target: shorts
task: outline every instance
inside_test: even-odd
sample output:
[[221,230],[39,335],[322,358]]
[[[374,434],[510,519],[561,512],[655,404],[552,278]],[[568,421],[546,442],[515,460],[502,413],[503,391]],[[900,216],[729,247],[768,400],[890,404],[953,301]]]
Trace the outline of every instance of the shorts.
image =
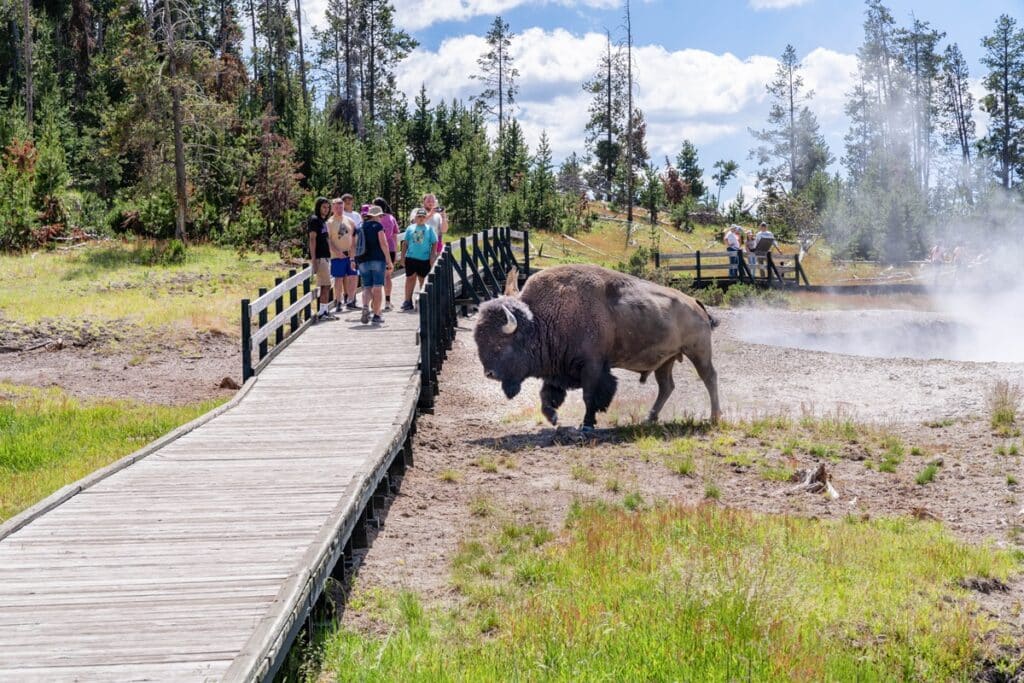
[[313,265],[318,287],[330,287],[332,284],[330,260],[331,259],[321,258],[315,260]]
[[385,269],[386,265],[385,261],[379,260],[361,262],[358,267],[362,285],[364,287],[372,287],[383,286],[385,281]]
[[358,272],[352,262],[352,258],[347,257],[343,258],[331,258],[331,275],[336,278],[340,277],[357,276]]
[[407,276],[412,275],[423,277],[428,275],[430,268],[430,261],[428,260],[415,259],[407,256],[405,259],[405,269]]

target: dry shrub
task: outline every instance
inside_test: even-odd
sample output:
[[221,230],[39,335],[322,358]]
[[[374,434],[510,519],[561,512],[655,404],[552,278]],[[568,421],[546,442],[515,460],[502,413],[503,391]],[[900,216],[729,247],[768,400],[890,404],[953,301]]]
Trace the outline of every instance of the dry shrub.
[[1015,424],[1021,401],[1024,394],[1020,386],[1007,380],[998,380],[989,388],[986,398],[987,405],[989,409],[991,424],[994,429],[1002,431],[1010,430]]

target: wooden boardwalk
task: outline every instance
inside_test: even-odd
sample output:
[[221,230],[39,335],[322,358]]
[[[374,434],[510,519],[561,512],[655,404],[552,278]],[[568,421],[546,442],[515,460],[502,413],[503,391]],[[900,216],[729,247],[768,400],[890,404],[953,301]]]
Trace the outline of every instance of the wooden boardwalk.
[[171,434],[147,450],[63,490],[0,527],[0,681],[109,680],[260,680],[275,671],[371,498],[386,481],[387,471],[402,467],[420,390],[416,337],[419,315],[394,311],[381,327],[360,325],[358,311],[303,331],[226,406]]

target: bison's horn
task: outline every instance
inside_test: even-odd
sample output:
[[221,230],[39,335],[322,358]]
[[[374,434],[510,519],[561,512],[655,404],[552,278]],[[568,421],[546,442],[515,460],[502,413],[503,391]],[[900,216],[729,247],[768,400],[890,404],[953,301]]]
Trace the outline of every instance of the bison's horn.
[[510,309],[506,306],[502,304],[502,308],[505,313],[507,321],[505,325],[502,328],[502,332],[506,334],[514,334],[518,325],[518,321]]

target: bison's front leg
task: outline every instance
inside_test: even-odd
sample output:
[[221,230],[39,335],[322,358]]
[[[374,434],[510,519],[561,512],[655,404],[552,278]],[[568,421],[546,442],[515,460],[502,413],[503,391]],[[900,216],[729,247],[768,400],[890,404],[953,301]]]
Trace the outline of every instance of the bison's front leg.
[[617,387],[617,380],[612,374],[607,363],[601,364],[589,364],[583,369],[582,378],[583,395],[586,411],[583,423],[583,429],[593,429],[596,423],[596,413],[605,411],[609,406],[615,394]]
[[557,425],[557,410],[563,403],[566,397],[566,389],[544,380],[540,393],[542,404],[541,408],[543,416],[553,425]]

